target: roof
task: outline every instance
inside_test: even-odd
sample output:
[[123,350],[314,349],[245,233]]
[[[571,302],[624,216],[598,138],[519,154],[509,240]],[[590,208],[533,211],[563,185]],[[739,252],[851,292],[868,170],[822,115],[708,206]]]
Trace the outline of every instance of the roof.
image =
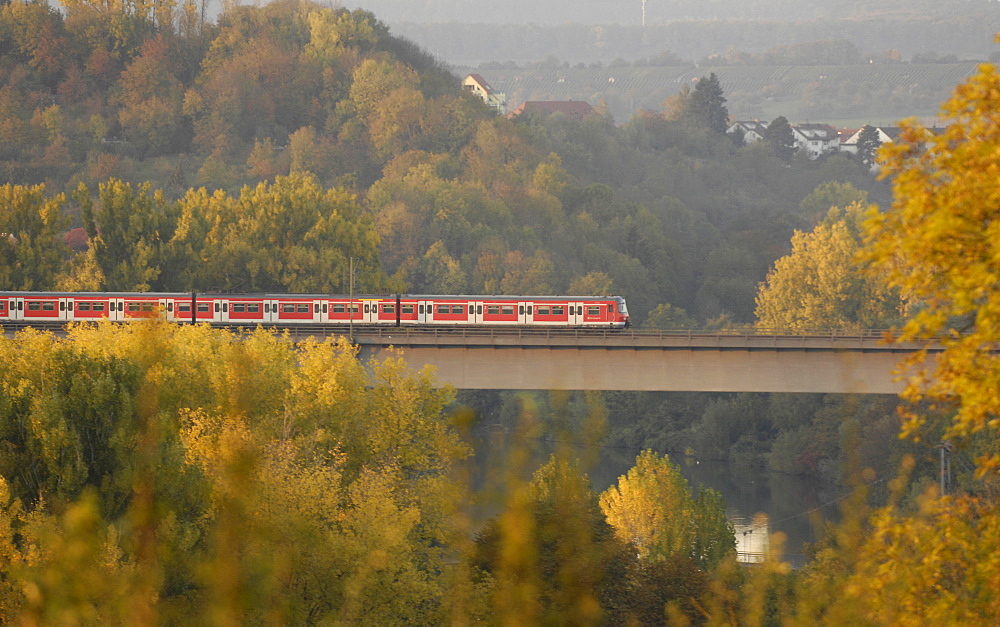
[[562,113],[568,118],[580,121],[587,115],[593,112],[593,107],[584,101],[526,101],[511,113],[509,117],[515,117],[525,112],[545,115],[557,113]]
[[793,125],[792,128],[806,138],[820,140],[830,140],[838,138],[838,133],[832,126],[825,124],[811,124],[810,123]]
[[495,92],[491,85],[480,75],[475,73],[472,73],[467,76],[464,82],[468,82],[469,79],[471,79],[477,83],[485,92],[491,94]]

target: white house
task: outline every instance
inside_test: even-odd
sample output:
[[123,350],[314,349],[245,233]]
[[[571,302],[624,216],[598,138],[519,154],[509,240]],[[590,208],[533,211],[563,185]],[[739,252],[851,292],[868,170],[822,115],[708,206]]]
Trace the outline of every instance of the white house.
[[793,133],[797,150],[805,152],[810,159],[815,159],[822,155],[839,151],[841,147],[841,141],[836,129],[826,124],[800,124],[792,126]]
[[750,121],[736,121],[731,124],[725,133],[730,134],[737,134],[741,136],[744,144],[749,144],[758,142],[763,140],[765,131],[768,127],[768,123],[756,120]]
[[465,77],[462,83],[463,88],[482,98],[485,103],[496,110],[499,115],[506,115],[507,102],[505,93],[496,91],[492,87],[481,75],[475,74],[470,74]]

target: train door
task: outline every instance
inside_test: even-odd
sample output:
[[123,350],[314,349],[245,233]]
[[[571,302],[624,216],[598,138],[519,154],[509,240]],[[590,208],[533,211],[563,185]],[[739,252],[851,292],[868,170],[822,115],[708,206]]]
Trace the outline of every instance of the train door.
[[161,317],[169,321],[174,321],[174,300],[171,298],[158,299],[158,305]]
[[432,320],[432,312],[433,302],[426,300],[417,300],[417,324],[429,324]]
[[59,320],[64,321],[71,321],[75,318],[73,312],[74,306],[74,298],[59,298]]
[[24,310],[24,299],[19,297],[8,299],[8,315],[11,320],[23,320]]
[[110,298],[108,304],[109,309],[108,314],[108,319],[112,321],[124,321],[124,298]]
[[585,322],[585,304],[582,302],[570,302],[569,305],[570,309],[569,322],[570,326],[584,326]]
[[529,301],[518,301],[518,319],[520,324],[533,324],[533,302]]
[[484,304],[482,301],[471,301],[469,304],[469,313],[468,322],[471,324],[483,324]]
[[264,317],[263,321],[266,322],[273,323],[278,321],[278,300],[264,300]]
[[215,320],[221,322],[230,322],[229,314],[230,302],[226,299],[217,299],[215,302]]

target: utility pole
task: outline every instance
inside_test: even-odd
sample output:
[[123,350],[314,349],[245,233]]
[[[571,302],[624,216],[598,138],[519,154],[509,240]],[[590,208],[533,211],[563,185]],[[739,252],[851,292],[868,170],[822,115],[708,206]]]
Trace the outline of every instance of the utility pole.
[[646,17],[646,4],[647,0],[641,0],[642,14],[642,27],[645,27]]

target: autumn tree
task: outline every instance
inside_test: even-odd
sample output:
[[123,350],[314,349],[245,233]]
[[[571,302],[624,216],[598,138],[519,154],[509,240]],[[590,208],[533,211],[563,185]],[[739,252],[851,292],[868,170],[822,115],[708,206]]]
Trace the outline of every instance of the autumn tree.
[[[932,134],[913,120],[905,122],[899,140],[882,148],[879,154],[885,161],[882,177],[891,178],[895,192],[893,206],[884,212],[872,212],[866,226],[867,259],[891,287],[899,290],[920,305],[897,335],[899,341],[940,342],[944,350],[935,357],[933,367],[908,380],[904,398],[910,401],[924,400],[936,408],[952,410],[943,438],[960,443],[980,432],[996,443],[999,407],[995,391],[1000,383],[1000,359],[992,348],[1000,338],[1000,253],[997,248],[1000,243],[1000,177],[996,177],[996,156],[1000,148],[1000,76],[995,65],[983,64],[975,75],[957,88],[953,97],[943,105],[942,116],[951,122],[938,134]],[[1000,456],[994,443],[979,451],[979,474],[993,474],[1000,466]],[[919,438],[929,419],[912,409],[905,415],[904,432]]]
[[796,231],[792,239],[792,252],[776,261],[765,282],[760,284],[756,300],[758,325],[767,328],[795,331],[823,328],[877,328],[886,327],[901,316],[901,302],[897,292],[886,285],[884,277],[875,273],[866,273],[857,259],[861,246],[861,223],[865,210],[858,202],[843,208],[832,207],[825,220],[809,233]]
[[735,555],[735,538],[732,527],[725,517],[725,506],[719,494],[704,487],[695,498],[679,469],[666,458],[646,449],[637,457],[635,466],[602,494],[600,500],[601,507],[618,536],[625,541],[635,544],[642,559],[653,560],[688,559],[704,570],[711,570],[724,559]]
[[5,290],[41,290],[52,289],[62,265],[69,256],[69,250],[62,241],[62,235],[69,225],[69,221],[62,213],[65,197],[61,194],[54,197],[47,197],[44,186],[26,187],[7,184],[0,187],[0,287]]
[[133,188],[131,184],[118,180],[112,179],[100,185],[96,204],[85,184],[81,184],[73,197],[81,206],[81,217],[90,242],[87,254],[101,274],[99,289],[118,291],[146,291],[164,288],[170,282],[168,274],[176,270],[166,245],[173,235],[178,213],[177,204],[168,201],[161,190],[153,191],[148,183]]
[[206,189],[192,190],[179,202],[180,214],[177,231],[170,243],[171,251],[183,260],[184,272],[178,280],[186,288],[214,288],[265,291],[318,292],[347,291],[350,261],[353,256],[363,284],[371,291],[386,285],[377,257],[378,237],[370,218],[362,212],[353,195],[343,189],[324,189],[311,174],[294,174],[243,189],[237,198],[220,191],[210,195]]

